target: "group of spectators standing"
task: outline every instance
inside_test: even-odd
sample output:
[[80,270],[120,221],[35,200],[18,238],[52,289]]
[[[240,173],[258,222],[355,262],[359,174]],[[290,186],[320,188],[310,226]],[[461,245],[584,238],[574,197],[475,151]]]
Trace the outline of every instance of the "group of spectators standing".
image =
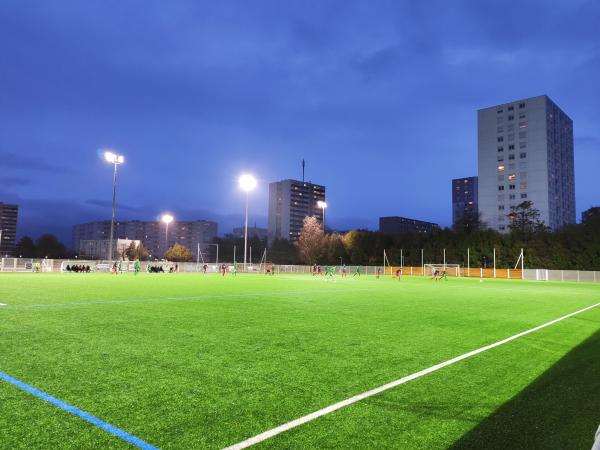
[[80,273],[78,272],[85,273],[90,273],[92,268],[88,265],[77,265],[73,264],[75,265],[67,265],[65,269],[66,269],[67,272],[73,272]]

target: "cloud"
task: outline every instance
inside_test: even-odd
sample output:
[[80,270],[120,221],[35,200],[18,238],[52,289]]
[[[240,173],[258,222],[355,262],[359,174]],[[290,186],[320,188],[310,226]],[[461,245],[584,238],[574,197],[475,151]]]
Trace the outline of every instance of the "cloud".
[[0,168],[21,170],[46,172],[61,173],[69,173],[72,171],[65,167],[55,165],[48,162],[41,156],[35,157],[30,157],[8,152],[0,152]]
[[27,186],[31,184],[30,180],[22,177],[12,176],[8,176],[6,177],[0,177],[0,184],[5,188],[9,189],[13,187]]
[[[96,199],[89,199],[84,202],[87,205],[96,206],[106,208],[112,208],[112,202],[104,200]],[[143,208],[140,207],[123,204],[117,202],[116,208],[120,210],[131,211],[143,211]]]

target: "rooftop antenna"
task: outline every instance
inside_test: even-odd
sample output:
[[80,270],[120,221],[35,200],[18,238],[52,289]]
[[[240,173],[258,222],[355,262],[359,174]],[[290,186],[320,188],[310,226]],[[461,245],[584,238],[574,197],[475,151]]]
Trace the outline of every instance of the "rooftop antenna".
[[305,161],[306,160],[302,159],[302,182],[306,181],[305,180]]

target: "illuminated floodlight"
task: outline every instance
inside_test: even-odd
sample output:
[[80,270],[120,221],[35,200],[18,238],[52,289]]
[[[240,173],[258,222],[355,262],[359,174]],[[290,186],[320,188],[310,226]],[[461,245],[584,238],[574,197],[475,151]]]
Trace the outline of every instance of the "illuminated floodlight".
[[106,161],[112,164],[120,164],[124,163],[124,156],[122,155],[118,155],[115,153],[111,151],[105,151],[104,153],[104,157]]
[[327,203],[324,201],[317,201],[317,206],[322,209],[328,208],[327,207]]
[[172,215],[168,214],[163,214],[161,218],[161,221],[168,225],[169,224],[174,220],[174,217]]
[[251,191],[255,189],[257,185],[257,181],[255,177],[250,174],[242,174],[239,178],[238,182],[241,189],[247,192]]

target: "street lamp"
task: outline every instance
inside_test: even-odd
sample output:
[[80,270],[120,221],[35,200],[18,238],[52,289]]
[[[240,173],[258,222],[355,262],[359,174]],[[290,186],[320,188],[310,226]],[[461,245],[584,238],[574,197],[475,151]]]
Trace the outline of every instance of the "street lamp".
[[104,151],[104,157],[105,161],[109,163],[114,165],[113,180],[112,212],[110,232],[109,243],[108,256],[112,262],[113,256],[113,248],[114,230],[116,199],[116,188],[117,170],[117,166],[124,163],[124,155],[118,155],[111,151]]
[[327,203],[324,201],[319,200],[318,202],[317,200],[317,206],[322,209],[322,213],[323,231],[325,235],[325,210],[327,207]]
[[168,247],[168,233],[169,225],[174,219],[173,215],[167,214],[163,214],[161,218],[161,221],[165,223],[166,227],[165,234],[165,239],[166,243],[165,248],[165,252],[167,251]]
[[247,259],[247,246],[248,224],[248,212],[249,192],[255,189],[257,185],[257,181],[255,177],[249,174],[242,174],[239,178],[238,182],[241,189],[246,192],[245,222],[244,243],[244,270],[245,270]]

